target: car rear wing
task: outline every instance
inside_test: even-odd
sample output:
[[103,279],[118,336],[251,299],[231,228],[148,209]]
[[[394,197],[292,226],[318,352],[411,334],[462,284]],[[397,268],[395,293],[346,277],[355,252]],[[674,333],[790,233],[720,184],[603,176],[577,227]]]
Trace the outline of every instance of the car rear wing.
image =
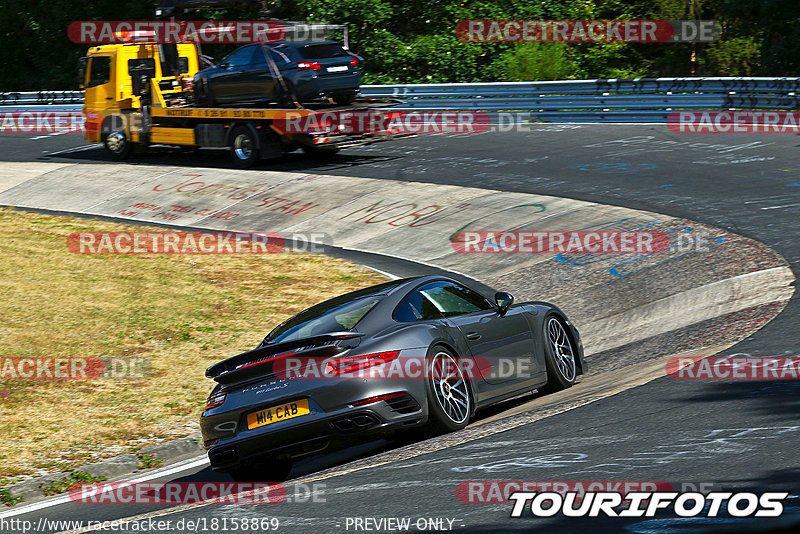
[[345,350],[338,342],[346,340],[356,340],[365,334],[354,332],[335,332],[320,335],[307,337],[282,343],[268,344],[263,344],[254,349],[229,358],[211,366],[206,371],[206,376],[220,383],[231,383],[256,375],[262,376],[271,374],[274,362],[284,357],[298,355],[298,357],[328,357]]

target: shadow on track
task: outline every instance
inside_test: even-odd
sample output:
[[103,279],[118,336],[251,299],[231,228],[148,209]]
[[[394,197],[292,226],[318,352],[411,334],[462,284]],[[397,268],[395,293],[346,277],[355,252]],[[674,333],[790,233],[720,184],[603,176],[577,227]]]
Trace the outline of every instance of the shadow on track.
[[[797,422],[797,415],[800,410],[800,383],[796,380],[772,380],[768,381],[718,381],[705,383],[701,390],[695,394],[681,399],[685,403],[712,403],[720,401],[728,401],[747,398],[749,402],[739,408],[761,415],[779,416],[788,421]],[[798,476],[795,481],[800,480]]]
[[[318,170],[328,171],[399,159],[395,157],[364,155],[339,154],[325,157],[317,157],[300,153],[290,153],[278,158],[260,161],[250,171],[308,172]],[[197,150],[184,150],[166,147],[153,147],[142,153],[136,155],[122,163],[156,165],[235,169],[224,150],[205,149]],[[68,152],[56,153],[39,156],[36,160],[44,162],[51,161],[96,164],[121,164],[109,157],[99,144],[95,147]]]

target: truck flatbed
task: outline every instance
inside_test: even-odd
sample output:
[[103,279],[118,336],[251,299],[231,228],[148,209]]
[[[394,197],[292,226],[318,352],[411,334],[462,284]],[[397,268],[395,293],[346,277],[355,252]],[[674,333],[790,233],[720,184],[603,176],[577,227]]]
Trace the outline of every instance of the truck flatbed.
[[303,114],[308,114],[322,112],[346,112],[364,110],[374,110],[387,108],[404,103],[400,100],[389,98],[378,98],[360,97],[350,104],[345,106],[327,103],[316,103],[304,104],[299,108],[293,108],[276,106],[218,107],[205,107],[190,105],[182,106],[160,107],[154,106],[150,108],[151,117],[190,118],[212,118],[229,119],[236,118],[269,119],[279,119],[285,117],[288,112]]

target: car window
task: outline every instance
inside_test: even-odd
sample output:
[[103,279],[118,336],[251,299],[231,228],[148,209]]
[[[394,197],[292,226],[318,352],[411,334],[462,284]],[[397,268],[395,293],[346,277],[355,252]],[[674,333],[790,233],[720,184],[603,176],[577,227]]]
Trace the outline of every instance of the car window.
[[302,47],[299,50],[304,59],[310,59],[308,60],[341,57],[347,57],[348,54],[341,45],[335,44],[325,44],[321,45],[310,45]]
[[[291,63],[291,60],[287,54],[289,50],[284,50],[273,48],[268,48],[268,52],[275,63],[279,66],[287,63]],[[263,51],[260,46],[256,48],[253,62],[257,64],[264,64],[266,63]]]
[[326,302],[308,309],[295,316],[278,326],[264,340],[270,343],[284,342],[311,336],[315,336],[333,332],[347,331],[353,329],[359,322],[382,298],[374,296],[352,300],[342,303],[335,300]]
[[405,322],[411,322],[423,320],[439,319],[443,317],[433,302],[419,291],[415,290],[405,297],[398,305],[393,313],[393,317],[396,321]]
[[281,44],[273,47],[270,50],[279,65],[281,61],[285,63],[292,63],[291,54],[291,49],[285,45]]
[[458,284],[452,282],[440,281],[425,285],[419,289],[419,292],[426,296],[445,317],[492,309],[492,305],[481,295],[475,291]]
[[232,67],[242,66],[251,64],[253,61],[254,52],[257,47],[248,46],[235,50],[221,62],[227,64]]
[[92,87],[102,85],[108,83],[110,79],[110,57],[97,56],[92,58],[90,68],[90,77],[88,87]]

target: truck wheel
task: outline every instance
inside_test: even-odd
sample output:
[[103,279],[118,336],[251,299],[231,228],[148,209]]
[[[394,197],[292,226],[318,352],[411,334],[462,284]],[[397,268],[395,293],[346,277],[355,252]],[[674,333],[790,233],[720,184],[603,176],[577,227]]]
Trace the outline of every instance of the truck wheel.
[[254,134],[247,127],[239,126],[234,129],[230,138],[230,155],[233,162],[238,168],[250,168],[258,161],[259,157],[258,145]]
[[113,131],[106,135],[103,141],[104,148],[113,159],[119,161],[128,159],[132,152],[133,144],[128,140],[123,132],[119,131]]

